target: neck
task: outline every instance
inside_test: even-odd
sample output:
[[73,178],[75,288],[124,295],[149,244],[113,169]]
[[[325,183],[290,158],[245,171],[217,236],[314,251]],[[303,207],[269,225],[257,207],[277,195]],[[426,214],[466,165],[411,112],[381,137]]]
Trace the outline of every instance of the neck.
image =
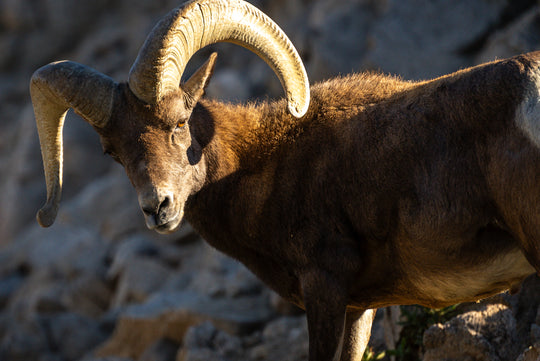
[[[200,126],[196,136],[202,139],[203,146],[207,169],[207,183],[215,182],[241,169],[248,169],[254,167],[275,151],[278,145],[296,136],[294,130],[300,128],[306,121],[299,120],[287,114],[285,100],[272,103],[250,104],[231,104],[208,100],[202,100],[195,110],[201,114],[196,114],[197,119],[205,119],[205,123]],[[203,118],[201,113],[206,113]]]

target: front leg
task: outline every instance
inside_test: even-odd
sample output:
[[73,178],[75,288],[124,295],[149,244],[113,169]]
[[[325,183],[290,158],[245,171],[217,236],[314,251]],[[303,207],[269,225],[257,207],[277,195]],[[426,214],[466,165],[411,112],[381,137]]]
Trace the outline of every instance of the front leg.
[[343,344],[346,316],[347,300],[347,296],[345,291],[339,284],[336,279],[326,272],[321,270],[316,270],[304,273],[300,278],[308,325],[309,339],[309,361],[340,361]]
[[369,310],[348,311],[346,315],[345,333],[343,349],[340,361],[361,361],[370,338],[372,324],[376,313],[376,309],[371,309]]

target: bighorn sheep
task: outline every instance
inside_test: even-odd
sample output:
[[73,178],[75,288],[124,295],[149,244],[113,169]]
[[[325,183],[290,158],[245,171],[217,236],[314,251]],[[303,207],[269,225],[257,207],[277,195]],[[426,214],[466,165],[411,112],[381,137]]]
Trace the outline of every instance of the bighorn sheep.
[[[311,86],[311,90],[299,55],[282,31],[263,13],[241,0],[202,0],[188,3],[168,14],[151,32],[132,67],[128,82],[119,84],[97,71],[69,61],[48,64],[35,72],[30,83],[43,156],[48,198],[37,217],[41,226],[52,225],[60,201],[62,172],[62,127],[66,110],[71,107],[98,131],[105,151],[123,165],[135,189],[148,227],[160,232],[173,232],[185,217],[212,246],[239,260],[278,293],[306,310],[310,338],[309,361],[360,360],[368,339],[375,308],[398,304],[419,304],[436,307],[474,300],[517,287],[526,276],[540,270],[540,53],[532,53],[475,67],[430,81],[410,82],[377,74],[352,74]],[[227,104],[201,98],[213,72],[215,53],[184,85],[179,83],[187,61],[200,48],[219,41],[235,42],[255,52],[271,66],[285,87],[289,113],[285,109],[285,100],[246,105]]]

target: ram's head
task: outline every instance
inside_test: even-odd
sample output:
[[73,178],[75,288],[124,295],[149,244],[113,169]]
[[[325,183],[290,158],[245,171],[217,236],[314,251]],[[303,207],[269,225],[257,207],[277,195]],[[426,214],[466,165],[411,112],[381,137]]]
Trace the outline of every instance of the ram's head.
[[94,127],[100,136],[104,150],[124,166],[138,194],[139,202],[149,228],[162,232],[170,232],[176,229],[182,220],[185,200],[204,185],[206,170],[202,146],[190,126],[198,121],[192,114],[212,74],[216,58],[215,54],[187,81],[181,85],[181,78],[186,65],[194,53],[206,45],[223,41],[235,43],[248,48],[267,62],[278,76],[286,92],[289,111],[298,118],[306,112],[309,101],[309,86],[303,65],[294,47],[276,24],[256,8],[240,0],[203,0],[189,2],[172,11],[157,24],[148,37],[131,69],[128,82],[120,84],[95,70],[70,61],[52,63],[37,70],[31,80],[31,92],[41,145],[47,186],[47,202],[36,217],[41,226],[49,226],[54,222],[60,201],[62,186],[62,132],[65,115],[68,109],[72,108]]

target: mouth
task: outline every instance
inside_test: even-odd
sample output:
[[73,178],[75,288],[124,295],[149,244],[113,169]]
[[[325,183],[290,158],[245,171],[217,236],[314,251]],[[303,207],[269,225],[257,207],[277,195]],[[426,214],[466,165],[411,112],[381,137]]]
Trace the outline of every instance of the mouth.
[[169,234],[174,232],[180,227],[183,217],[183,210],[165,219],[159,219],[159,224],[156,220],[156,215],[145,215],[146,226],[151,230],[155,230],[157,232],[161,234]]

